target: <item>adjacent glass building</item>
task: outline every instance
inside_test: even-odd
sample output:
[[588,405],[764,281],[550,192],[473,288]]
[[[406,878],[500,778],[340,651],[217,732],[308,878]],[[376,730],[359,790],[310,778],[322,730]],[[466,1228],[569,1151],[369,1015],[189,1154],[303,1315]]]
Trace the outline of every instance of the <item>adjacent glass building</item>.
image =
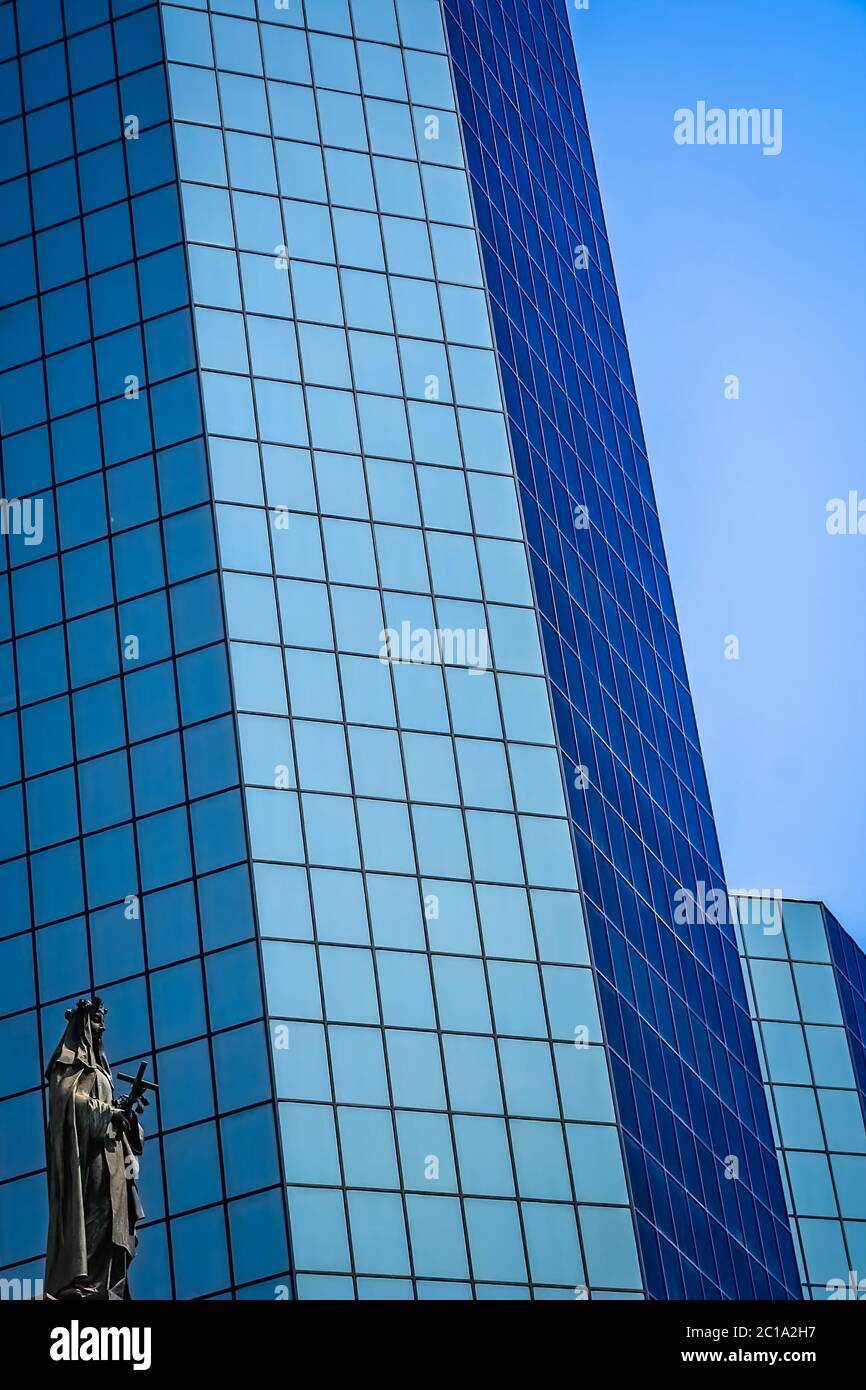
[[[3,431],[0,649],[0,1277],[38,1275],[46,1228],[41,1071],[70,1000],[95,989],[107,1001],[112,1061],[150,1060],[161,1088],[141,1175],[147,1219],[131,1281],[137,1298],[796,1298],[800,1283],[732,927],[677,924],[677,891],[722,886],[722,874],[567,23],[561,5],[425,0],[19,0],[0,4],[0,422]],[[741,1156],[739,1181],[725,1178],[728,1155]]]
[[866,1108],[863,1066],[863,1045],[866,1016],[866,956],[823,904],[797,901],[770,903],[747,897],[738,900],[738,939],[800,1270],[804,1299],[866,1298]]

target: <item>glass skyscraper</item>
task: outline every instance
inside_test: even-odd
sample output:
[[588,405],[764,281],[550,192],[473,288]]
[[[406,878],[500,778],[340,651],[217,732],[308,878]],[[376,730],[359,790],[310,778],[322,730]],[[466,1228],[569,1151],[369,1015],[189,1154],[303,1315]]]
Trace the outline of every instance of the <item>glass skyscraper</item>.
[[866,1092],[863,1067],[863,1045],[866,1034],[866,956],[823,904],[797,901],[773,903],[744,896],[737,903],[742,960],[803,1285],[804,1299],[866,1299]]
[[115,1063],[149,1059],[161,1089],[141,1172],[147,1217],[131,1282],[137,1298],[565,1298],[798,1297],[800,1284],[733,928],[676,923],[677,891],[721,888],[722,874],[567,23],[559,3],[415,0],[42,0],[0,4],[0,422],[3,431],[0,723],[0,1278],[39,1274],[46,1225],[41,1072],[70,1000],[96,990],[109,1006],[108,1052]]
[[[646,1291],[655,1298],[792,1297],[799,1287],[731,924],[678,923],[675,904],[683,897],[703,901],[723,887],[722,870],[622,322],[566,10],[554,0],[527,7],[512,0],[445,0],[449,36],[537,602],[573,821],[589,933],[639,1235]],[[726,1180],[724,1158],[739,1155],[739,1180]]]

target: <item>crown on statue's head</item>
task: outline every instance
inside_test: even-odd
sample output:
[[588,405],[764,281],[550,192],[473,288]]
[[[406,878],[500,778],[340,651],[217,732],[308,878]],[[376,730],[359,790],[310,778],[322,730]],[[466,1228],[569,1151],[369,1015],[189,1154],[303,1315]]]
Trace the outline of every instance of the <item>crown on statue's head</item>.
[[98,995],[91,998],[82,997],[78,1001],[74,1008],[66,1009],[65,1016],[67,1020],[71,1020],[77,1015],[103,1013],[101,1014],[106,1015],[108,1011],[102,1000]]

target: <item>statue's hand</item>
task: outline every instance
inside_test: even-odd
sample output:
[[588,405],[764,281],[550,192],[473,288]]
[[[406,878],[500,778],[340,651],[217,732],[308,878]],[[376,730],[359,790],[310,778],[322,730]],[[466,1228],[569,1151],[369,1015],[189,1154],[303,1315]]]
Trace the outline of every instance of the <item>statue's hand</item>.
[[114,1125],[116,1136],[120,1137],[130,1132],[130,1126],[129,1117],[126,1111],[121,1108],[115,1108],[112,1113],[112,1120]]

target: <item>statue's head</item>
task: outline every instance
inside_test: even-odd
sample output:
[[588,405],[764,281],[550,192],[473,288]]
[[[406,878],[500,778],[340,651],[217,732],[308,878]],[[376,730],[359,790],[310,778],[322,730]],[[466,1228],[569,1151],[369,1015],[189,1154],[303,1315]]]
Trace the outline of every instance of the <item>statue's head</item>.
[[88,1025],[91,1036],[97,1043],[101,1042],[106,1026],[107,1009],[100,997],[95,996],[91,999],[80,998],[75,1007],[65,1011],[65,1016],[68,1021],[77,1020],[83,1031]]
[[107,1011],[100,998],[97,998],[92,1001],[92,1005],[90,1010],[91,1026],[92,1032],[96,1038],[101,1038],[105,1031]]
[[50,1077],[52,1070],[57,1063],[68,1065],[75,1060],[87,1066],[97,1066],[108,1073],[109,1068],[104,1049],[104,1038],[107,1010],[101,998],[95,996],[91,998],[80,998],[75,1006],[65,1011],[66,1029],[48,1064],[46,1074]]

